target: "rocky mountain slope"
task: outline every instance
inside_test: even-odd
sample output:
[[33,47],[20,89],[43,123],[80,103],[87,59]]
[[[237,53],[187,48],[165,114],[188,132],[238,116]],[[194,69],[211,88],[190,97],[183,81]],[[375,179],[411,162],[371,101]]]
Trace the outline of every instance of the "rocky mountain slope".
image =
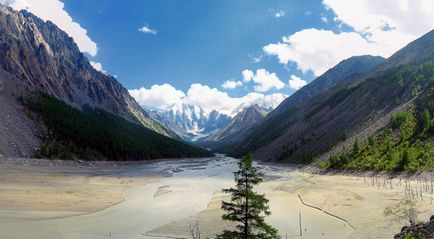
[[384,117],[390,117],[391,113],[399,108],[414,101],[422,105],[428,103],[433,90],[433,78],[431,66],[434,59],[434,32],[430,32],[411,43],[385,61],[366,73],[351,75],[343,79],[332,88],[321,93],[297,106],[271,113],[262,123],[254,126],[246,139],[231,148],[230,152],[235,155],[241,155],[250,151],[254,152],[255,157],[267,160],[282,160],[294,162],[307,162],[323,154],[340,142],[347,140],[349,136],[361,134],[361,140],[365,140],[369,135],[385,125],[388,121]]
[[[205,151],[166,136],[178,138],[176,134],[151,118],[136,102],[115,78],[94,69],[71,38],[51,22],[45,22],[26,11],[17,12],[8,7],[0,6],[0,131],[0,155],[11,157],[30,157],[44,149],[43,157],[55,157],[61,155],[86,155],[86,152],[92,152],[104,158],[120,160],[126,159],[130,160],[165,157],[197,157],[211,155]],[[125,155],[111,155],[110,145],[124,151]],[[107,141],[106,145],[94,141],[83,144],[91,136]],[[44,97],[34,97],[35,92],[41,92]],[[116,137],[123,135],[124,140],[128,139],[130,143]],[[60,113],[53,115],[51,110],[55,110]],[[86,122],[94,124],[90,129]],[[64,127],[58,127],[61,123]],[[27,108],[22,104],[26,103]]]
[[232,153],[237,154],[233,150],[253,133],[261,130],[268,131],[263,133],[266,134],[274,131],[276,127],[287,127],[285,120],[288,118],[287,115],[291,115],[293,110],[301,105],[313,97],[318,95],[330,89],[340,82],[349,77],[358,77],[384,61],[384,58],[367,55],[363,56],[357,56],[344,60],[331,69],[326,72],[307,85],[302,88],[289,97],[284,100],[276,109],[271,111],[260,123],[247,127],[235,138],[230,141],[220,144],[217,151],[228,153]]
[[207,113],[200,107],[195,105],[181,104],[176,104],[166,111],[149,111],[149,115],[154,119],[162,123],[162,124],[176,132],[181,138],[187,141],[194,141],[199,138],[207,135],[214,130],[222,128],[229,123],[231,118],[214,110],[214,111]]
[[353,75],[362,74],[369,71],[373,68],[377,66],[385,60],[384,58],[379,56],[364,55],[362,56],[355,56],[342,61],[306,86],[300,89],[280,104],[270,115],[271,118],[273,115],[277,115],[291,108],[299,105],[305,102],[314,96],[319,94],[333,87],[341,81],[348,77]]
[[219,151],[220,148],[224,148],[228,145],[238,142],[243,135],[246,129],[261,121],[268,114],[267,110],[255,104],[255,105],[245,108],[234,117],[225,127],[221,128],[209,136],[200,139],[195,143],[201,147],[208,148],[214,150]]
[[0,70],[0,157],[4,156],[21,157],[31,157],[36,153],[41,142],[41,137],[44,130],[38,123],[29,118],[26,113],[25,108],[21,103],[17,101],[16,94],[21,91],[19,90],[24,88],[20,83],[20,81],[8,73],[3,70]]
[[8,7],[0,6],[0,62],[1,68],[23,82],[29,90],[37,90],[45,92],[58,98],[77,108],[81,109],[86,105],[103,108],[108,111],[132,121],[140,122],[147,127],[162,134],[175,136],[172,132],[154,121],[147,115],[130,95],[126,89],[113,77],[96,70],[90,65],[86,57],[81,53],[71,37],[50,22],[45,22],[27,11],[17,12]]

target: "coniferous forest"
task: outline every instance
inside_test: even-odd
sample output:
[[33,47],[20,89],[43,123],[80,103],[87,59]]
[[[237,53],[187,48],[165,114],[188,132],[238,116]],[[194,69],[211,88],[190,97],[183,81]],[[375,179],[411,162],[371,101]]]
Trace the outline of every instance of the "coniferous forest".
[[30,114],[34,114],[42,120],[49,130],[49,134],[45,138],[39,153],[41,157],[70,159],[77,158],[106,158],[112,160],[136,160],[158,158],[169,158],[181,155],[186,157],[191,156],[201,157],[210,156],[209,152],[189,145],[180,141],[163,136],[136,123],[128,121],[118,116],[112,114],[102,109],[86,107],[82,111],[78,110],[55,98],[46,94],[36,94],[25,98],[24,102],[28,109]]

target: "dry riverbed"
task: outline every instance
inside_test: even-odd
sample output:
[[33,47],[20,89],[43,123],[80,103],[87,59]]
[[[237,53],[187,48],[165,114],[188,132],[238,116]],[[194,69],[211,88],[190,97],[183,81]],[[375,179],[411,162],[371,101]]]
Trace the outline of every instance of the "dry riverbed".
[[[160,161],[122,164],[98,162],[91,163],[20,159],[0,159],[0,234],[6,238],[151,238],[188,237],[188,225],[198,221],[203,237],[212,236],[224,229],[234,226],[221,220],[220,201],[228,199],[219,189],[232,186],[232,171],[237,170],[235,161],[228,158],[219,157],[211,159]],[[300,234],[300,214],[303,238],[391,238],[402,226],[403,222],[390,220],[383,215],[384,208],[395,204],[404,196],[407,183],[411,183],[413,189],[422,188],[423,182],[413,181],[404,183],[398,179],[386,181],[369,177],[337,176],[325,176],[302,173],[291,167],[280,165],[259,165],[266,174],[266,181],[257,189],[269,198],[272,214],[267,221],[277,228],[283,237],[294,238]],[[433,194],[423,189],[416,197],[422,220],[426,220],[434,213]]]

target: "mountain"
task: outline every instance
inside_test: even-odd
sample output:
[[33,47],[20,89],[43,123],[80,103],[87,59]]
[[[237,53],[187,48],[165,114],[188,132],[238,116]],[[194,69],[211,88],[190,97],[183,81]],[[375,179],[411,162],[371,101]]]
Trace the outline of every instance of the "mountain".
[[317,78],[309,84],[303,87],[297,91],[280,104],[272,113],[272,115],[278,114],[303,103],[314,96],[319,94],[331,88],[346,78],[353,75],[361,74],[370,70],[381,63],[385,60],[384,58],[379,56],[364,55],[362,56],[355,56],[342,61],[332,68],[327,71],[322,75]]
[[199,106],[187,104],[174,104],[172,107],[165,111],[157,110],[149,111],[149,115],[154,119],[160,122],[168,128],[173,130],[183,139],[187,141],[195,141],[197,138],[205,136],[214,130],[219,129],[228,124],[230,120],[230,117],[226,115],[214,110],[208,114]]
[[112,76],[95,70],[89,63],[87,59],[79,50],[73,39],[51,22],[45,22],[27,11],[16,12],[10,8],[2,6],[0,10],[0,23],[1,39],[0,56],[2,69],[23,81],[26,86],[48,93],[60,99],[77,108],[82,108],[87,105],[103,108],[108,111],[121,116],[128,120],[140,122],[147,127],[165,135],[173,135],[171,131],[152,120],[141,108],[122,85]]
[[[348,77],[356,77],[368,71],[377,66],[384,61],[384,58],[376,56],[365,55],[361,56],[355,56],[342,61],[307,85],[302,88],[286,99],[267,115],[265,119],[261,121],[260,125],[251,124],[249,127],[245,127],[239,136],[233,139],[221,143],[217,142],[213,145],[220,145],[216,149],[221,152],[237,154],[233,149],[238,148],[238,144],[240,144],[252,134],[259,130],[264,130],[264,135],[268,135],[268,133],[273,132],[276,127],[287,127],[285,120],[289,117],[285,115],[291,115],[293,110],[315,96],[330,89],[331,88]],[[281,122],[282,126],[278,126]],[[277,118],[280,120],[275,120]],[[276,132],[277,134],[281,132]]]
[[250,129],[248,135],[242,142],[232,146],[228,151],[237,156],[253,151],[255,157],[266,160],[283,160],[293,162],[307,162],[319,157],[324,157],[329,150],[343,150],[351,144],[357,136],[364,141],[374,132],[386,126],[394,112],[407,109],[413,105],[432,105],[433,84],[434,38],[434,30],[411,43],[378,65],[374,64],[371,70],[342,78],[336,85],[293,107],[285,108],[291,97],[282,103],[275,111],[270,113],[264,120]]
[[[0,83],[3,87],[0,91],[2,100],[0,112],[5,119],[0,122],[3,138],[0,143],[0,154],[11,156],[33,156],[41,144],[41,140],[49,133],[56,132],[45,132],[46,127],[40,125],[41,121],[46,122],[42,114],[41,119],[32,120],[28,117],[31,113],[26,110],[22,104],[23,100],[37,92],[42,92],[66,104],[58,104],[63,107],[65,112],[71,111],[68,107],[72,107],[83,112],[88,108],[102,110],[110,115],[121,118],[125,127],[131,123],[143,126],[150,130],[146,131],[147,137],[160,134],[177,138],[176,134],[151,118],[137,103],[128,92],[114,77],[96,70],[92,67],[87,59],[79,50],[73,39],[55,25],[49,21],[45,22],[27,11],[17,12],[8,7],[0,6]],[[44,106],[58,103],[51,101]],[[177,147],[183,147],[181,142],[178,146],[177,140]],[[31,147],[21,146],[27,144]],[[185,144],[187,148],[192,147]],[[171,140],[161,140],[167,142]],[[20,99],[21,103],[16,100]]]
[[234,117],[226,126],[221,128],[209,136],[200,139],[195,143],[201,147],[208,148],[214,150],[219,150],[219,148],[225,148],[226,146],[239,141],[243,134],[245,129],[250,127],[265,118],[268,112],[267,110],[255,104],[255,105],[245,108]]

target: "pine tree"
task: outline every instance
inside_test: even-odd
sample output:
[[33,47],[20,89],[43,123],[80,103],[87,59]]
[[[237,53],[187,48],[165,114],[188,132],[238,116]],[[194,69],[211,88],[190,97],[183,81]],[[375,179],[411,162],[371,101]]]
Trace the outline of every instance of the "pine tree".
[[356,137],[353,145],[353,151],[354,155],[357,155],[360,151],[361,146],[360,145],[359,139],[360,138]]
[[374,135],[370,135],[368,138],[368,144],[371,146],[375,146],[376,144],[376,140]]
[[263,181],[263,175],[252,163],[252,155],[246,155],[238,162],[239,170],[233,174],[236,184],[235,188],[224,189],[223,192],[231,194],[231,202],[222,202],[222,208],[226,213],[222,216],[223,220],[231,221],[237,223],[235,231],[226,230],[221,234],[216,237],[220,239],[273,239],[280,238],[276,229],[265,223],[264,218],[272,213],[269,211],[268,200],[265,196],[257,193],[252,188]]
[[425,109],[423,113],[423,126],[425,131],[429,131],[431,129],[432,125],[431,113],[430,112],[428,109]]

